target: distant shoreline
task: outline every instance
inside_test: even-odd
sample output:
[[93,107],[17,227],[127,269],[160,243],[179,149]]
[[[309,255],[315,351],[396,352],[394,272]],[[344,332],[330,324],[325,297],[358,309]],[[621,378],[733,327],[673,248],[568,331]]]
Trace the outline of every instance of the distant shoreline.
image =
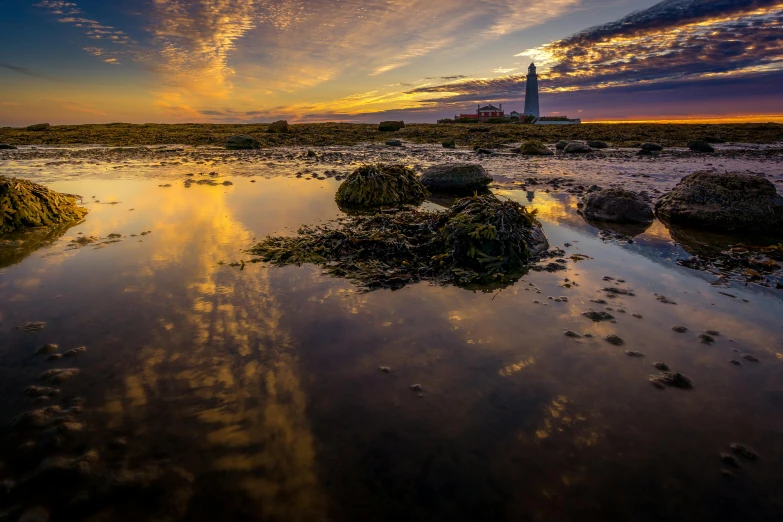
[[407,124],[404,129],[393,132],[378,132],[378,124],[331,123],[291,124],[288,134],[267,133],[268,124],[136,124],[114,123],[52,126],[42,131],[29,131],[22,128],[0,127],[0,142],[12,145],[74,145],[97,144],[109,146],[135,146],[176,144],[198,146],[222,146],[227,137],[241,133],[257,138],[263,148],[286,146],[343,146],[396,139],[421,144],[428,143],[439,144],[453,137],[458,147],[493,147],[535,139],[550,143],[562,140],[603,140],[616,147],[637,147],[644,142],[656,142],[666,147],[685,147],[688,141],[708,138],[729,143],[769,144],[783,142],[783,124],[771,123],[690,124],[678,123],[589,123],[567,126],[548,126],[509,124]]

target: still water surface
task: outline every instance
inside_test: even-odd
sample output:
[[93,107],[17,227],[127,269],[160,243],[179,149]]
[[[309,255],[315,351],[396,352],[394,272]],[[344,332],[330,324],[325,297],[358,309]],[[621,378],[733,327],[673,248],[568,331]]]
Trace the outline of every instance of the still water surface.
[[[80,398],[81,411],[72,415],[83,429],[52,439],[44,428],[7,427],[0,454],[4,508],[12,521],[24,512],[48,513],[52,520],[434,521],[783,520],[783,292],[755,287],[714,287],[708,275],[676,266],[675,259],[688,255],[657,222],[631,245],[604,241],[577,215],[574,197],[503,189],[495,191],[538,209],[550,244],[588,257],[557,273],[532,272],[510,288],[487,293],[418,284],[395,291],[358,292],[349,282],[324,276],[312,266],[277,268],[250,263],[242,270],[227,264],[250,257],[242,251],[267,234],[292,234],[299,225],[328,220],[341,214],[333,200],[338,180],[232,177],[233,186],[191,186],[142,177],[135,179],[81,179],[48,183],[55,190],[83,195],[90,214],[56,241],[0,269],[0,409],[6,423],[23,412]],[[55,398],[34,404],[23,392],[51,368],[79,368]],[[694,390],[656,389],[647,380],[660,361],[693,379]],[[739,458],[739,468],[721,461],[721,454],[738,441],[760,454],[756,462]],[[45,343],[58,343],[61,352],[86,345],[86,353],[50,361],[34,352]],[[82,236],[105,237],[120,233],[120,241],[74,248],[72,241]],[[594,323],[580,314],[608,307],[617,321]],[[57,474],[41,471],[52,458],[70,459]],[[607,299],[606,285],[630,289],[634,295]],[[30,333],[16,327],[31,320],[47,322],[43,330]],[[697,337],[708,329],[720,332],[713,345],[702,344]],[[728,363],[746,353],[755,355],[760,362]],[[602,337],[616,333],[626,344],[614,347]],[[21,448],[34,448],[32,457],[20,458]],[[417,382],[424,388],[421,397],[409,387]],[[687,334],[671,331],[676,324],[689,328]],[[644,353],[646,357],[628,357],[626,349]],[[565,337],[566,330],[594,337]],[[677,304],[658,301],[661,294]]]

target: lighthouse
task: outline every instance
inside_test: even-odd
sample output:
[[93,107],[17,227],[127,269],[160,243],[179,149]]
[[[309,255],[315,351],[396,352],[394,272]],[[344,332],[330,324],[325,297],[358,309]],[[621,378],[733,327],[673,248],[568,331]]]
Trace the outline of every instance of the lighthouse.
[[529,67],[526,82],[525,106],[524,111],[525,116],[533,116],[536,118],[540,118],[538,83],[536,68],[534,63],[531,63]]

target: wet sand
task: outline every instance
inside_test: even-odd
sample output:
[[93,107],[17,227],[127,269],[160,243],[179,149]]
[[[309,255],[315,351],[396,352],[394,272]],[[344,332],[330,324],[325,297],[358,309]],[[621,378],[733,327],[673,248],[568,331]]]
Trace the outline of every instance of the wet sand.
[[[612,150],[583,157],[527,158],[503,154],[488,156],[411,144],[401,150],[378,146],[299,148],[236,152],[176,146],[115,151],[89,147],[3,151],[0,171],[85,197],[86,220],[0,260],[0,404],[6,428],[0,450],[3,509],[12,521],[36,508],[55,520],[641,520],[779,520],[783,513],[780,433],[783,429],[783,290],[731,280],[716,287],[713,274],[677,265],[693,249],[687,236],[678,243],[660,221],[626,241],[606,237],[575,213],[579,187],[620,185],[658,196],[691,171],[706,169],[763,172],[780,187],[783,175],[779,154],[726,146],[710,157],[673,149],[653,159],[637,159],[631,151]],[[325,276],[315,267],[231,266],[258,237],[293,233],[300,225],[327,221],[341,214],[332,198],[340,180],[361,162],[400,161],[421,169],[436,162],[479,160],[496,179],[491,190],[537,209],[551,246],[566,250],[567,271],[531,272],[513,286],[492,293],[421,284],[363,294],[346,281]],[[693,389],[651,386],[656,361],[691,378]],[[52,398],[31,397],[30,385],[60,390]],[[759,454],[754,461],[731,449],[738,442]],[[603,311],[614,318],[596,323],[582,314]],[[35,353],[51,342],[60,358]],[[434,198],[423,206],[436,210],[449,202]],[[51,406],[62,408],[21,418],[17,416]],[[212,180],[214,184],[186,184],[186,180]],[[607,341],[608,335],[623,339],[622,346]]]

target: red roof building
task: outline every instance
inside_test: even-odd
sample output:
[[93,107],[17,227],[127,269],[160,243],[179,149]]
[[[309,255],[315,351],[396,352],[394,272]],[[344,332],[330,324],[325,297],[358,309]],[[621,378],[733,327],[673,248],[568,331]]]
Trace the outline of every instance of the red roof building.
[[477,108],[477,112],[472,114],[465,114],[455,115],[455,120],[459,120],[463,119],[483,121],[490,118],[505,118],[501,103],[499,107],[489,104],[482,107],[480,104]]

